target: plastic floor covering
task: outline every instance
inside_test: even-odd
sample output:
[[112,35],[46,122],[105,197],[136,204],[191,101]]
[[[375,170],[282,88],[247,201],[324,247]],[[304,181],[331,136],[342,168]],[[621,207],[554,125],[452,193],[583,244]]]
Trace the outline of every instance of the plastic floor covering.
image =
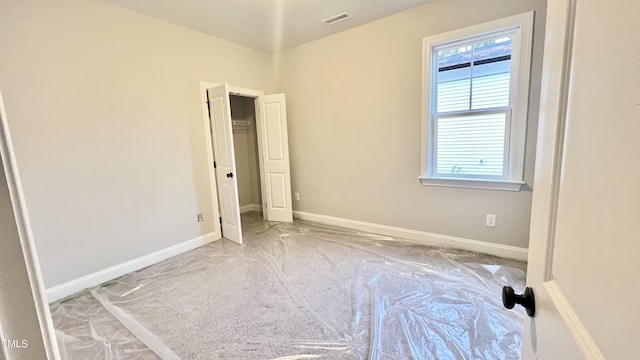
[[50,306],[63,359],[315,359],[520,359],[523,309],[505,310],[501,302],[501,287],[507,284],[522,292],[525,280],[525,263],[468,252],[427,246],[408,241],[300,221],[289,224],[264,222],[258,213],[249,213],[242,217],[245,243],[241,246],[225,240],[218,241],[133,273],[66,301]]

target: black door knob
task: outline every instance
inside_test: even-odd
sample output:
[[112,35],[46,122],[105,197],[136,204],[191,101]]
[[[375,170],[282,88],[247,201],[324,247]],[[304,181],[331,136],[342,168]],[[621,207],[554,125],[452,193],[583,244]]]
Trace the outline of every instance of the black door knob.
[[508,309],[512,309],[516,303],[522,305],[526,310],[527,314],[531,317],[533,317],[535,313],[535,302],[533,290],[531,287],[526,287],[524,294],[521,295],[515,294],[514,289],[510,286],[504,286],[502,292],[502,298],[504,307]]
[[233,173],[227,173],[226,176],[228,178],[233,178]]

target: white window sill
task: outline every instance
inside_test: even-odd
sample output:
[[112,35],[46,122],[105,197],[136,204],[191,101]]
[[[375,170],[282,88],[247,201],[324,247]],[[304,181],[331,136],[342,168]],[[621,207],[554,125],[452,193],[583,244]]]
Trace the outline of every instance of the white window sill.
[[482,189],[508,191],[520,191],[522,185],[524,185],[524,181],[495,180],[479,179],[444,178],[430,177],[419,177],[422,185],[448,187]]

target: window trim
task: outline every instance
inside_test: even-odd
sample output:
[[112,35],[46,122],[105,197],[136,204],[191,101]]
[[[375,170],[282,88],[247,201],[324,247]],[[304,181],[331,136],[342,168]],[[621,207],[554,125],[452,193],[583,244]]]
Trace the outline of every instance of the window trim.
[[[498,190],[519,191],[523,183],[526,134],[529,96],[529,84],[532,50],[534,11],[519,14],[423,38],[422,69],[422,128],[421,151],[421,170],[419,178],[423,185],[474,188]],[[437,64],[432,61],[432,49],[445,45],[485,38],[493,33],[498,33],[515,29],[512,51],[512,78],[518,81],[511,81],[510,96],[511,118],[509,140],[509,151],[505,158],[507,162],[507,176],[501,179],[480,177],[444,177],[435,175],[435,170],[429,166],[434,163],[431,143],[435,142],[433,129],[434,123],[432,110],[436,102],[436,92],[432,90],[431,76]],[[514,57],[518,60],[513,61]]]

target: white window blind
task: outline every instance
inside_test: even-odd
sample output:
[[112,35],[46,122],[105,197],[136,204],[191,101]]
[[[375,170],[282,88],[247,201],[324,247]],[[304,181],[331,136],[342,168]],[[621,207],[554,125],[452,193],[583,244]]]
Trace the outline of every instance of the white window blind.
[[435,143],[435,167],[437,175],[480,175],[501,177],[505,175],[505,135],[507,134],[509,115],[508,111],[501,111],[497,112],[445,116],[436,116],[435,121],[436,136]]
[[510,72],[498,74],[474,78],[474,83],[471,109],[480,109],[504,107],[508,106],[509,102]]

